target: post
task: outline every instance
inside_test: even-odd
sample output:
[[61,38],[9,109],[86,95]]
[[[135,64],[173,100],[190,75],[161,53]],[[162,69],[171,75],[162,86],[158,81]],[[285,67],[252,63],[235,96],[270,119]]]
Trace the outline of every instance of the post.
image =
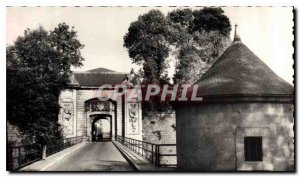
[[160,153],[159,155],[160,148],[159,147],[161,146],[157,145],[157,166],[160,167]]
[[47,146],[45,145],[43,145],[42,148],[42,159],[45,160],[47,156],[46,154],[47,150]]
[[154,162],[154,155],[153,146],[155,145],[151,144],[151,160],[153,164]]
[[134,152],[138,153],[137,152],[137,146],[136,148],[137,144],[136,146],[136,141],[137,140],[133,139],[133,144]]
[[13,153],[12,146],[10,145],[11,144],[7,145],[7,149],[8,147],[7,152],[7,157],[8,163],[6,165],[8,166],[6,167],[8,171],[12,171],[13,169],[13,160],[12,162],[13,157],[12,159],[13,156],[12,151]]
[[121,97],[122,97],[122,137],[124,141],[125,135],[125,105],[126,107],[125,102],[125,96],[123,93]]

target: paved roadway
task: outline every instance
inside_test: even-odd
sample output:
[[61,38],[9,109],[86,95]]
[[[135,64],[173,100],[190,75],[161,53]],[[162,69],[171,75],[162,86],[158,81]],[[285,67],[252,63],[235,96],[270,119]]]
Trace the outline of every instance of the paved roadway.
[[73,152],[60,161],[55,163],[55,164],[46,169],[46,171],[134,171],[132,167],[128,163],[124,157],[121,154],[118,149],[114,146],[112,142],[95,142],[93,143],[88,143],[79,149]]

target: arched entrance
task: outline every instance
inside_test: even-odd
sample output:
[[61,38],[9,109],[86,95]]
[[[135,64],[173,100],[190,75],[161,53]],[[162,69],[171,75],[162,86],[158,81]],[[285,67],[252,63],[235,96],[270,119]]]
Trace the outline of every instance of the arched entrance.
[[90,141],[96,142],[97,141],[110,141],[115,139],[117,130],[117,120],[116,122],[117,117],[116,110],[117,112],[116,105],[116,101],[111,100],[103,101],[102,101],[97,98],[93,98],[85,101],[86,124],[86,132],[87,140]]
[[112,116],[108,115],[97,115],[93,120],[91,124],[91,128],[92,142],[107,141],[111,141],[112,139],[112,125],[111,120],[112,122]]

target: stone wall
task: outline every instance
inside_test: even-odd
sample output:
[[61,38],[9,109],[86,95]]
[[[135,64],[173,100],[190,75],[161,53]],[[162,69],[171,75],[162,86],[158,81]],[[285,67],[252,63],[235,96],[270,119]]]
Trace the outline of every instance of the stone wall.
[[[175,113],[171,114],[158,113],[154,113],[147,116],[143,117],[143,141],[158,144],[176,144],[176,126]],[[176,147],[172,146],[168,147],[163,147],[163,145],[160,149],[160,153],[165,154],[176,154]],[[175,157],[161,157],[160,161],[162,165],[163,164],[176,164],[177,158]]]
[[7,123],[7,140],[9,144],[14,145],[20,145],[22,140],[18,127],[13,125],[8,122]]
[[176,142],[176,127],[175,114],[166,114],[160,113],[162,114],[156,113],[154,113],[147,116],[143,117],[143,141],[159,144],[175,144]]
[[[225,103],[223,104],[209,104],[181,106],[176,110],[177,122],[177,139],[178,165],[181,170],[213,171],[256,170],[284,171],[293,169],[293,139],[294,135],[293,128],[293,104],[259,103]],[[244,151],[244,136],[261,136],[263,140],[263,162],[245,162]]]

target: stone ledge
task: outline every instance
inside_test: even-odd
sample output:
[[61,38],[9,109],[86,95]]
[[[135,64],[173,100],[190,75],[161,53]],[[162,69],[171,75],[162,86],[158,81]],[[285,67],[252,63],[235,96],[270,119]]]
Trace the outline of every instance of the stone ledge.
[[156,172],[154,171],[161,172],[174,172],[177,170],[173,168],[155,167],[150,161],[146,160],[128,148],[124,146],[120,143],[116,141],[113,141],[113,143],[116,147],[121,153],[124,157],[129,163],[129,164],[133,166],[133,167],[136,171],[147,172]]
[[87,142],[82,142],[80,143],[65,149],[52,155],[51,155],[44,160],[40,160],[21,169],[18,171],[47,171],[47,167],[48,168],[68,155],[84,146],[86,143]]

